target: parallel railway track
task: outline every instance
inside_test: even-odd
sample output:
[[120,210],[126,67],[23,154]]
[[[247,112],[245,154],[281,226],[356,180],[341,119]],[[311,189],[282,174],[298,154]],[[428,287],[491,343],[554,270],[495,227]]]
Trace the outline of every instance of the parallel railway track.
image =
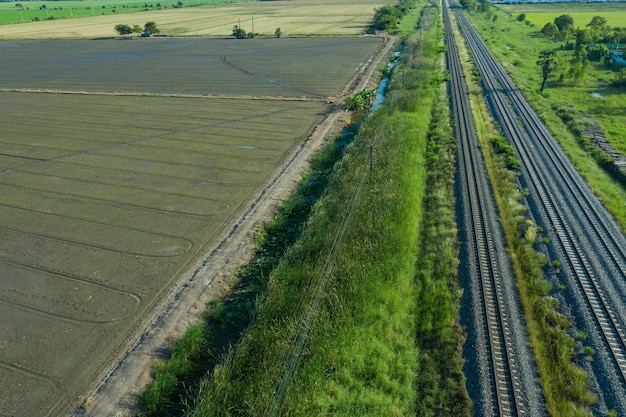
[[488,415],[507,416],[522,416],[527,415],[517,361],[517,353],[514,345],[510,324],[511,316],[502,287],[513,282],[512,276],[505,279],[500,263],[503,258],[498,254],[494,239],[494,228],[499,227],[493,215],[495,211],[495,202],[490,198],[491,192],[483,167],[483,162],[478,147],[472,114],[460,60],[447,10],[444,7],[444,19],[448,49],[448,66],[451,76],[450,92],[453,111],[456,117],[455,132],[459,146],[459,175],[462,180],[461,187],[467,197],[468,212],[465,223],[467,229],[468,243],[468,253],[474,258],[472,271],[480,283],[480,289],[484,327],[487,340],[485,344],[489,351],[489,383],[490,391],[484,395],[490,398],[491,409],[484,412]]
[[577,321],[592,334],[591,341],[596,349],[604,352],[602,362],[594,366],[599,393],[604,385],[621,394],[601,393],[607,407],[618,410],[622,416],[626,412],[624,403],[615,399],[626,392],[626,326],[624,320],[626,316],[626,239],[613,220],[574,168],[535,112],[528,104],[502,67],[494,58],[464,15],[460,12],[456,14],[461,29],[482,78],[483,88],[492,112],[500,124],[505,135],[516,149],[523,166],[521,180],[530,190],[530,205],[532,215],[552,230],[554,252],[558,255],[565,278],[571,287],[569,297],[577,302],[575,309],[579,314]]

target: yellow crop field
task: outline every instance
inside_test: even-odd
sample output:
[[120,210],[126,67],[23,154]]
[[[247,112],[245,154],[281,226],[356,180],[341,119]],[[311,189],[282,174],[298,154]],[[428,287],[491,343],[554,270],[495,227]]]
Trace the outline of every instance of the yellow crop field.
[[314,1],[308,0],[274,1],[243,3],[233,3],[122,14],[52,20],[0,26],[0,39],[84,38],[115,37],[114,26],[118,24],[141,25],[148,21],[156,21],[163,35],[190,36],[230,36],[234,25],[239,25],[247,32],[257,33],[261,36],[272,36],[278,27],[284,36],[333,35],[358,35],[364,33],[374,14],[374,9],[388,3],[382,0],[361,0],[354,2],[343,0],[336,1],[328,0]]

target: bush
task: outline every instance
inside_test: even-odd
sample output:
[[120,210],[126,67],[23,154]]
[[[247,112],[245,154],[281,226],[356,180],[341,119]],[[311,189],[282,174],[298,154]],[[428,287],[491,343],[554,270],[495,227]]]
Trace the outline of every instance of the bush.
[[355,95],[346,97],[345,101],[345,105],[348,110],[359,110],[364,109],[370,107],[373,103],[375,99],[376,95],[376,90],[372,88],[373,89],[364,89],[360,91]]

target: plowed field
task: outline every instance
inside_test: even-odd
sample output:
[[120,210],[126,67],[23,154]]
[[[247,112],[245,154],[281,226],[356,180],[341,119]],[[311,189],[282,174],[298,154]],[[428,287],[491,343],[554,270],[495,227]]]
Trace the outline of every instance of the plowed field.
[[264,40],[184,39],[37,41],[0,42],[3,56],[0,87],[0,280],[0,415],[37,417],[62,412],[107,365],[170,285],[224,232],[225,223],[234,218],[293,149],[303,141],[330,108],[332,100],[381,44],[380,38],[268,39]]

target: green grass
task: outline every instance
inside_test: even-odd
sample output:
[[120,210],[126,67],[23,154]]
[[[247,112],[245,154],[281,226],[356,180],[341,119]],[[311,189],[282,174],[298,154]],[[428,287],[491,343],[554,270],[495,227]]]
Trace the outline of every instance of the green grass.
[[393,32],[400,36],[404,37],[408,36],[415,32],[417,28],[417,23],[421,14],[423,9],[420,7],[413,7],[408,10],[406,15],[400,22],[397,27]]
[[526,19],[541,29],[547,22],[553,22],[555,18],[561,15],[566,14],[572,17],[574,21],[574,27],[584,28],[591,20],[595,16],[601,16],[606,18],[608,26],[617,27],[624,27],[626,24],[626,6],[620,2],[588,3],[575,2],[563,4],[557,3],[529,3],[514,5],[498,5],[498,7],[516,17],[523,12],[526,16]]
[[300,237],[303,225],[309,216],[312,208],[326,188],[334,164],[342,157],[351,138],[350,134],[336,138],[317,155],[311,165],[311,171],[302,179],[297,190],[283,205],[273,218],[256,237],[258,247],[254,260],[242,267],[238,275],[238,282],[232,291],[222,300],[213,300],[203,314],[204,320],[198,324],[191,326],[177,343],[168,359],[154,363],[153,380],[141,396],[139,402],[142,416],[176,415],[174,411],[183,407],[194,393],[203,373],[212,371],[220,354],[227,348],[227,344],[236,342],[241,332],[249,325],[254,315],[255,300],[267,291],[267,278],[276,267],[287,249]]
[[[620,111],[622,90],[617,90],[609,85],[617,75],[613,70],[592,62],[588,75],[581,83],[577,84],[567,78],[562,82],[558,81],[560,73],[567,70],[557,71],[548,81],[546,89],[541,95],[538,90],[541,84],[541,72],[536,63],[540,51],[546,49],[557,49],[558,56],[565,60],[571,59],[572,51],[559,49],[562,44],[545,38],[539,31],[539,27],[527,25],[494,7],[492,13],[499,15],[495,22],[483,13],[472,14],[470,17],[496,57],[508,71],[524,95],[532,104],[570,158],[598,196],[611,212],[622,229],[626,231],[626,186],[620,184],[587,152],[579,139],[573,134],[556,114],[556,109],[565,106],[573,106],[588,114],[600,122],[609,140],[618,149],[626,149],[626,113]],[[604,97],[598,98],[591,96],[590,92],[596,92]]]
[[86,0],[82,1],[76,0],[59,0],[55,1],[48,1],[0,2],[0,24],[11,24],[38,20],[63,19],[77,17],[117,14],[166,9],[168,8],[189,7],[214,4],[242,2],[247,0],[169,0],[147,1],[107,0],[102,1],[96,0]]
[[[526,20],[529,21],[539,28],[543,28],[544,25],[549,22],[553,23],[554,19],[564,14],[569,15],[574,21],[574,27],[583,28],[590,22],[594,16],[600,16],[606,18],[608,26],[617,27],[623,27],[626,23],[626,10],[620,11],[599,11],[577,12],[570,12],[565,7],[562,11],[556,12],[526,12]],[[520,13],[516,13],[518,16]]]
[[[364,121],[343,159],[334,169],[328,186],[302,230],[302,235],[280,260],[267,281],[267,291],[257,295],[253,323],[237,346],[200,384],[198,394],[188,402],[194,415],[315,415],[432,415],[449,416],[470,415],[461,368],[460,346],[463,334],[457,323],[459,289],[456,280],[456,252],[452,189],[454,145],[449,125],[445,92],[438,75],[442,64],[439,45],[441,36],[435,7],[422,14],[422,23],[429,24],[429,41],[409,39],[401,62],[391,83],[387,102]],[[372,169],[370,173],[370,145],[373,149]],[[259,241],[268,242],[263,233]]]
[[177,404],[175,400],[178,394],[185,391],[184,383],[189,383],[198,378],[203,369],[202,364],[211,360],[207,344],[207,335],[208,327],[203,321],[188,328],[183,336],[176,343],[167,361],[156,361],[153,366],[153,381],[139,399],[140,406],[146,415],[153,415],[157,413],[162,416],[167,415],[173,415]]

